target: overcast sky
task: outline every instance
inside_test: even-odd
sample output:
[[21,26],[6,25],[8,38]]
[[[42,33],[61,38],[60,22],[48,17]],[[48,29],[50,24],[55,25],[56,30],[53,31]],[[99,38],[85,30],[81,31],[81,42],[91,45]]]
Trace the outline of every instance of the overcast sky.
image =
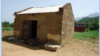
[[13,12],[15,12],[31,7],[45,7],[55,5],[59,5],[69,3],[71,3],[74,15],[75,18],[89,15],[89,14],[97,12],[99,13],[99,0],[1,0],[1,20],[4,21],[9,21],[10,23],[14,22],[14,18],[15,18],[13,14],[15,13]]

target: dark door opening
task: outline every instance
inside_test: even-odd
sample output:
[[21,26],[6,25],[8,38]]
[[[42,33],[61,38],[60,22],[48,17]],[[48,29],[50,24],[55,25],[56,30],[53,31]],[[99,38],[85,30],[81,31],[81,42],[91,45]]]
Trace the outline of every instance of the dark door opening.
[[36,39],[37,31],[37,21],[32,21],[32,26],[31,31],[32,29],[31,33],[32,31],[31,35],[31,39]]

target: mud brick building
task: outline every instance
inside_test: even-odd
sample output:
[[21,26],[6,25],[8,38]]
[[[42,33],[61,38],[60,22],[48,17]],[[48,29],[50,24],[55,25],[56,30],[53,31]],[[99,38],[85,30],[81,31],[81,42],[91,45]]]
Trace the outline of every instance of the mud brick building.
[[43,7],[37,8],[31,7],[24,10],[20,11],[14,13],[15,17],[14,22],[14,36],[16,36],[20,39],[25,39],[25,40],[29,39],[33,39],[37,40],[42,43],[52,43],[56,44],[61,45],[65,44],[66,42],[73,38],[74,34],[74,17],[71,5],[72,4],[68,3],[64,5],[51,6],[47,7]]

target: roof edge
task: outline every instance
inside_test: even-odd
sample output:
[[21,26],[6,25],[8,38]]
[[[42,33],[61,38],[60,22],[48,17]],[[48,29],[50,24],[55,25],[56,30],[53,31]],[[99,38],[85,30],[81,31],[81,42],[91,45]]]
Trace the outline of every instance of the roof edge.
[[[61,11],[56,11],[58,12],[50,12],[38,13],[25,13],[28,14],[39,14],[50,13],[59,13]],[[18,15],[26,15],[24,14],[15,14]]]
[[23,10],[16,12],[13,14],[16,15],[18,13],[28,10],[34,7],[30,7],[28,8],[27,8]]

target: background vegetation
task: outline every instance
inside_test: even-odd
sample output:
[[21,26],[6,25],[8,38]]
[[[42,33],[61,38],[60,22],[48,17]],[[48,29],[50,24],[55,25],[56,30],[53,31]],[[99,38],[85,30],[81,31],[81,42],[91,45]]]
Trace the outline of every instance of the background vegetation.
[[94,22],[99,21],[99,16],[95,16],[97,17],[85,17],[78,21],[74,21],[76,22],[83,23],[93,23],[94,20]]
[[74,32],[74,39],[77,39],[91,41],[92,43],[96,43],[97,39],[99,39],[99,16],[95,17],[85,17],[82,19],[78,21],[76,21],[74,22],[81,23],[86,23],[86,25],[85,32]]
[[86,23],[86,27],[87,31],[90,30],[98,30],[99,28],[99,16],[95,16],[97,17],[85,17],[82,19],[78,21],[76,21],[74,22],[81,23]]
[[5,21],[3,22],[2,23],[2,31],[6,31],[5,30],[7,31],[15,29],[14,28],[14,23],[10,23],[6,21]]
[[14,27],[14,22],[12,23],[7,22],[9,21],[6,21],[2,22],[2,27]]
[[99,31],[97,30],[92,30],[94,31],[82,32],[75,32],[74,34],[74,38],[83,40],[90,39],[98,39],[99,37]]

